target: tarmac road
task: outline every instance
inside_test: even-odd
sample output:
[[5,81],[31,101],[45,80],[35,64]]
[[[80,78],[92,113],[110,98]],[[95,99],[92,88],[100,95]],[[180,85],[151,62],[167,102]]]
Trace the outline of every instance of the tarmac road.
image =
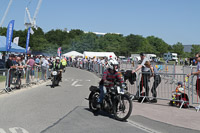
[[[115,120],[110,116],[102,112],[96,116],[88,109],[88,101],[84,99],[89,96],[89,85],[98,85],[99,78],[92,73],[82,70],[74,68],[67,68],[65,73],[63,75],[63,80],[58,87],[52,88],[50,86],[51,82],[49,81],[45,84],[43,84],[33,88],[24,89],[6,94],[0,96],[0,106],[1,104],[0,113],[0,133],[109,133],[131,133],[129,132],[142,133],[163,132],[170,131],[169,128],[172,128],[172,126],[161,123],[147,119],[141,116],[133,116],[126,122],[120,122]],[[150,121],[151,125],[144,126],[142,123],[145,123],[146,121]],[[174,131],[179,130],[179,128],[174,127]],[[159,128],[157,126],[161,127],[165,125],[166,128]],[[197,132],[196,131],[187,129],[187,131]]]

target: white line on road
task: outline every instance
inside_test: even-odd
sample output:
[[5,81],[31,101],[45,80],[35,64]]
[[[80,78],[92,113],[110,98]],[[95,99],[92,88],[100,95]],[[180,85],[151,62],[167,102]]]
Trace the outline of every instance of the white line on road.
[[6,133],[4,129],[0,128],[0,133]]
[[133,121],[129,120],[128,119],[128,123],[133,126],[144,131],[148,133],[161,133],[159,132],[144,126]]
[[79,81],[75,81],[70,85],[73,86]]
[[75,84],[75,87],[79,87],[84,85],[77,84],[76,86]]
[[9,128],[10,132],[13,133],[17,133],[16,129],[17,130],[21,130],[22,132],[23,133],[30,133],[28,131],[23,128],[19,127],[12,127],[14,128]]

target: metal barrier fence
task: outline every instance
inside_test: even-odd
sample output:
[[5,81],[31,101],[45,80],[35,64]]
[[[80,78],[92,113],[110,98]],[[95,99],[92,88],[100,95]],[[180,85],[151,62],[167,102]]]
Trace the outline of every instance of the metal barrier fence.
[[7,91],[6,88],[6,81],[7,77],[8,69],[0,69],[0,83],[1,89],[0,87],[1,91]]
[[[33,67],[27,66],[21,69],[12,69],[14,68],[8,69],[0,69],[1,78],[0,81],[1,79],[0,85],[1,83],[1,90],[7,92],[12,91],[14,89],[19,89],[24,87],[31,86],[33,84],[41,83],[38,81],[47,81],[50,76],[51,70],[48,68],[43,68],[40,66],[36,66],[32,68]],[[4,86],[6,87],[3,87]]]
[[[166,64],[158,66],[156,67],[161,69],[159,69],[160,80],[161,80],[156,89],[157,93],[156,94],[156,98],[162,100],[167,100],[171,102],[177,102],[180,107],[181,108],[186,105],[188,106],[194,104],[200,104],[200,100],[197,93],[196,92],[196,77],[191,77],[187,78],[187,74],[196,71],[196,67],[183,66],[171,65],[164,65]],[[149,89],[144,89],[144,82],[142,86],[141,83],[142,85],[141,76],[142,78],[142,73],[137,74],[137,79],[135,83],[131,85],[127,79],[127,85],[129,90],[128,90],[130,94],[135,95],[136,95],[137,92],[141,98],[141,102],[144,102],[145,98],[149,98],[151,99],[155,98],[155,93],[152,93],[152,89],[154,82],[154,77],[150,78],[147,82]],[[99,64],[96,62],[87,62],[77,61],[75,67],[88,70],[89,71],[95,72],[97,75],[101,77],[106,68],[101,64]],[[187,95],[187,96],[186,100],[185,97],[178,99],[174,99],[174,93],[178,85],[179,80],[183,83],[183,91],[184,96]],[[124,64],[120,63],[120,69],[129,70],[135,69],[138,65],[135,62],[133,67],[133,63],[128,63]],[[142,92],[146,92],[147,93],[142,93]],[[159,64],[155,64],[153,65],[157,65]],[[178,95],[181,93],[177,93]],[[146,95],[141,95],[144,94]]]
[[[157,80],[155,77],[150,78],[150,75],[149,73],[139,73],[139,77],[137,78],[141,79],[139,81],[138,91],[139,97],[142,97],[141,102],[141,104],[144,100],[152,98],[152,99],[154,98],[162,100],[167,100],[173,102],[175,102],[179,104],[179,105],[181,109],[183,105],[188,105],[193,102],[191,100],[191,99],[190,80],[192,79],[188,78],[186,80],[186,74],[170,73],[160,73],[156,76],[158,76]],[[179,81],[183,82],[182,83],[183,93],[177,92],[176,91],[178,84]],[[178,94],[180,97],[177,99]],[[150,79],[148,80],[149,77]],[[176,97],[173,96],[175,95]],[[156,93],[155,91],[156,89]],[[183,95],[185,96],[182,96]],[[188,98],[185,98],[186,97]]]

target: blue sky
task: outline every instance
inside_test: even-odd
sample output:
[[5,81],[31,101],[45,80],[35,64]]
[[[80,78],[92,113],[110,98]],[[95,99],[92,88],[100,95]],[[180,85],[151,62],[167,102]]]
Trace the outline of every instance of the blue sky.
[[[46,32],[52,29],[62,29],[67,28],[68,30],[75,29],[80,29],[86,31],[96,32],[111,33],[120,33],[124,35],[135,34],[141,35],[145,37],[153,35],[162,39],[169,44],[174,44],[181,41],[184,45],[193,44],[200,44],[200,0],[43,0],[42,4],[37,17],[37,25],[39,26]],[[3,25],[3,26],[7,26],[10,20],[15,19],[15,29],[17,30],[21,29],[21,30],[25,29],[24,24],[25,8],[30,0],[13,0],[13,2]],[[5,11],[8,3],[8,0],[0,0],[0,21]],[[33,0],[29,6],[30,11],[32,16],[33,16],[38,0]]]

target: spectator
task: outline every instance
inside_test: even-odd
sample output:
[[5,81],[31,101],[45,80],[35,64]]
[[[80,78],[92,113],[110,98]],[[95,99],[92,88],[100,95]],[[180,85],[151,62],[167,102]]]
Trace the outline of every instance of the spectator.
[[154,70],[152,72],[152,77],[154,77],[154,80],[153,85],[151,90],[153,98],[150,102],[155,103],[157,103],[157,98],[156,100],[157,94],[157,93],[156,89],[161,82],[161,78],[159,74],[158,75],[158,71],[156,67],[154,66],[156,65],[152,66],[149,61],[146,61],[145,66],[152,69],[150,70]]
[[42,74],[42,78],[40,79],[45,80],[46,78],[45,79],[46,76],[46,72],[49,65],[49,63],[46,58],[47,57],[43,57],[42,64],[41,63]]
[[35,60],[35,62],[38,66],[40,64],[40,60],[38,56],[37,56]]
[[[200,99],[200,53],[198,53],[198,55],[197,53],[195,57],[197,58],[195,58],[198,63],[197,64],[197,71],[195,72],[193,72],[187,75],[188,77],[192,75],[196,75],[197,76],[196,85],[196,89],[197,95]],[[198,111],[200,109],[200,105],[197,107],[196,108]]]
[[28,68],[30,75],[29,74],[29,79],[33,80],[34,78],[34,74],[35,60],[34,62],[33,57],[31,54],[31,58],[30,56],[27,62]]
[[12,82],[14,74],[14,70],[11,68],[14,68],[13,61],[12,62],[14,55],[9,55],[9,57],[6,62],[6,68],[11,70],[9,72],[10,76],[9,79],[7,85],[8,83],[8,86],[9,88],[11,83],[12,85]]
[[[140,89],[141,90],[137,91],[136,96],[134,99],[138,99],[139,97],[139,91],[141,94],[143,87],[146,89],[146,94],[144,95],[149,96],[149,87],[148,82],[150,78],[150,69],[151,69],[153,68],[148,68],[145,66],[145,62],[150,60],[144,56],[144,53],[140,53],[141,61],[142,61],[141,65],[140,65],[134,70],[132,70],[132,73],[136,72],[141,69],[142,69],[142,75],[140,83]],[[151,71],[153,71],[152,69]]]
[[[184,93],[183,83],[180,81],[179,80],[178,85],[175,90],[176,91],[172,91],[172,99],[169,104],[173,106],[175,105],[179,105],[180,107],[181,103],[176,101],[177,100],[182,100],[183,97],[186,101],[189,101],[188,95]],[[187,103],[182,106],[187,107],[189,103]]]
[[188,65],[187,60],[187,58],[185,58],[185,65]]

